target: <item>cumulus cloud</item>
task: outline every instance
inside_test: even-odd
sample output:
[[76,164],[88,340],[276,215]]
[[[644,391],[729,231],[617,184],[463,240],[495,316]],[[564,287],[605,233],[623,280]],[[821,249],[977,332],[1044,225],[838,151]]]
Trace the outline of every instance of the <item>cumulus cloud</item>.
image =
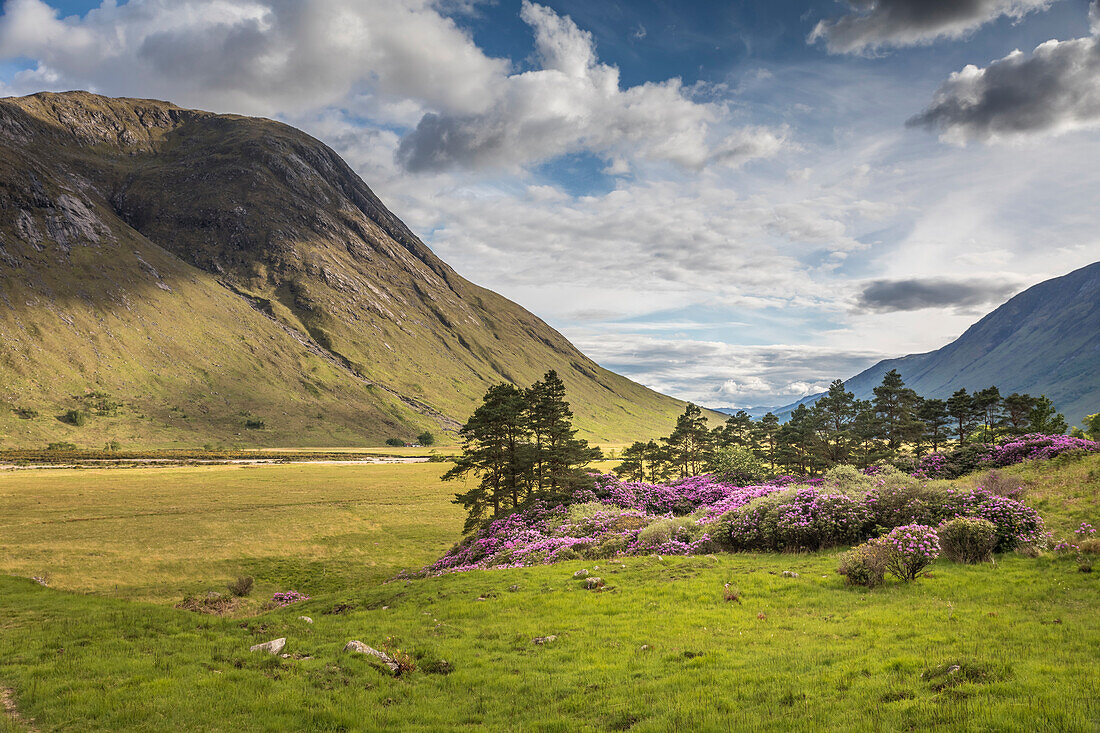
[[618,68],[599,62],[591,34],[579,28],[568,16],[560,16],[550,9],[524,0],[520,16],[533,29],[539,68],[503,77],[488,89],[493,101],[487,110],[471,115],[428,113],[401,143],[397,159],[410,171],[516,166],[586,149],[611,159],[610,172],[625,173],[624,156],[671,162],[695,170],[711,163],[737,166],[752,159],[774,156],[785,144],[786,129],[750,126],[722,133],[718,124],[723,110],[716,104],[695,102],[677,79],[621,89]]
[[939,130],[944,141],[960,144],[975,140],[983,141],[1037,134],[1057,134],[1100,126],[1100,4],[1094,2],[1091,9],[1094,36],[1066,41],[1051,40],[1040,45],[1029,55],[1016,51],[984,68],[969,65],[949,77],[936,92],[930,105],[921,113],[908,120],[909,125]]
[[863,310],[880,312],[909,311],[930,308],[947,308],[964,309],[1001,302],[1018,290],[1018,283],[998,282],[972,279],[968,280],[954,280],[934,278],[899,280],[877,280],[870,283],[864,288],[859,296],[857,307]]
[[962,37],[988,22],[1003,16],[1018,19],[1030,12],[1045,9],[1055,0],[847,0],[852,12],[835,20],[821,20],[808,37],[808,42],[824,41],[830,53],[862,53],[886,47],[899,47],[926,44],[942,38],[956,39]]
[[581,150],[606,157],[614,174],[630,171],[628,159],[660,160],[691,168],[712,164],[733,166],[778,153],[786,141],[786,129],[721,125],[724,107],[714,102],[696,102],[678,79],[621,88],[618,69],[598,61],[592,36],[567,17],[525,0],[519,12],[534,33],[538,68],[517,74],[510,60],[488,57],[447,13],[454,7],[443,0],[151,0],[121,4],[108,0],[83,16],[63,17],[43,0],[8,0],[0,17],[0,58],[31,58],[37,66],[16,76],[12,87],[25,90],[84,88],[109,94],[166,98],[185,105],[252,114],[300,116],[309,111],[354,104],[361,117],[390,128],[414,127],[397,150],[405,170],[420,172],[453,168],[517,168]]
[[[466,34],[430,0],[241,0],[149,0],[120,4],[107,0],[84,16],[59,17],[59,12],[41,0],[8,0],[0,17],[0,57],[32,59],[55,76],[54,87],[87,88],[105,93],[166,97],[180,103],[248,113],[269,114],[314,108],[341,101],[357,90],[367,90],[380,101],[413,99],[424,106],[469,114],[483,110],[485,88],[510,69],[510,61],[487,57]],[[31,91],[37,91],[34,80],[24,80]]]

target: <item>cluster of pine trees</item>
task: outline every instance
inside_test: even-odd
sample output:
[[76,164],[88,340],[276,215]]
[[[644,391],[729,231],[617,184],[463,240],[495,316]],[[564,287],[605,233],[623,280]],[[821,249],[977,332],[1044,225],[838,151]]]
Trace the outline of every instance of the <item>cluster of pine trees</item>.
[[455,503],[461,504],[468,512],[465,530],[470,531],[486,519],[508,514],[529,501],[559,499],[591,480],[583,470],[588,463],[601,457],[600,450],[577,438],[572,423],[572,413],[565,399],[565,385],[552,369],[540,380],[525,390],[510,384],[495,385],[488,390],[480,405],[459,432],[464,449],[454,465],[443,477],[444,481],[463,478],[472,473],[478,478],[478,484],[455,496]]
[[771,470],[809,476],[841,463],[863,466],[898,459],[903,453],[918,457],[928,451],[937,451],[953,438],[960,444],[971,442],[996,442],[1000,436],[1034,433],[1062,434],[1068,426],[1047,397],[1013,393],[1003,398],[996,386],[972,393],[962,388],[946,400],[923,398],[905,385],[900,373],[891,369],[870,400],[857,400],[839,379],[810,407],[799,405],[784,424],[771,412],[756,421],[743,410],[729,417],[725,423],[710,430],[700,408],[691,404],[679,418],[673,434],[659,441],[637,442],[622,452],[622,463],[615,472],[634,480],[656,482],[699,474],[701,467],[709,471],[745,450]]

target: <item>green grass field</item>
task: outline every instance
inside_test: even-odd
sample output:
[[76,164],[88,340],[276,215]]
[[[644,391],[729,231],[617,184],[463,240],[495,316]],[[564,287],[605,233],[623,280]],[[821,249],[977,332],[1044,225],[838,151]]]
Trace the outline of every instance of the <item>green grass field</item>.
[[[1100,731],[1100,573],[1080,573],[1072,559],[1002,555],[995,564],[969,567],[938,561],[927,579],[869,590],[843,586],[834,552],[802,555],[747,554],[684,558],[643,557],[384,582],[400,569],[428,564],[458,537],[461,512],[448,502],[456,486],[441,484],[439,463],[374,466],[278,465],[27,471],[0,473],[0,572],[16,577],[0,578],[0,696],[6,688],[19,719],[0,715],[0,730],[426,730],[490,728],[508,730],[837,730]],[[1084,519],[1099,525],[1100,457],[1011,469],[1060,535]],[[185,593],[220,589],[236,574],[254,574],[258,585],[249,603],[226,618],[173,609]],[[378,648],[389,638],[419,659],[418,670],[397,679],[341,649],[352,638]],[[314,599],[282,609],[259,612],[274,590],[307,591]],[[248,653],[249,645],[287,637],[287,659]],[[608,581],[602,592],[585,591],[571,574],[585,566]],[[741,589],[741,603],[723,600],[726,582]],[[25,578],[49,572],[52,587],[44,588]],[[547,634],[558,638],[541,646],[531,640]]]

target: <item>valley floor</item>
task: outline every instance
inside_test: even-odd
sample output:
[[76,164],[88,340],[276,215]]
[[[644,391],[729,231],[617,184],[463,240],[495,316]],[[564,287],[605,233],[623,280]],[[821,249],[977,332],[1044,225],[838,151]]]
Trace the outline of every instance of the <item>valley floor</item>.
[[[927,579],[869,590],[843,586],[834,552],[802,555],[746,554],[683,558],[640,557],[384,582],[403,568],[420,568],[457,540],[462,513],[448,501],[458,486],[439,483],[439,463],[371,466],[273,465],[31,471],[0,474],[0,574],[0,605],[0,728],[6,730],[439,730],[443,729],[560,730],[1100,730],[1100,573],[1080,573],[1072,559],[999,556],[995,565],[963,566],[938,561]],[[1057,527],[1096,514],[1100,461],[1063,465],[1032,494]],[[185,594],[224,589],[225,582],[245,573],[257,579],[253,595],[225,618],[172,608]],[[418,670],[395,678],[342,648],[352,638],[379,649],[387,641],[417,658]],[[272,611],[259,608],[276,590],[307,592],[313,599]],[[286,636],[288,659],[249,652],[249,645]],[[599,592],[585,590],[572,574],[583,566],[607,582]],[[726,583],[740,590],[740,603],[724,600]],[[26,578],[49,574],[49,589]]]

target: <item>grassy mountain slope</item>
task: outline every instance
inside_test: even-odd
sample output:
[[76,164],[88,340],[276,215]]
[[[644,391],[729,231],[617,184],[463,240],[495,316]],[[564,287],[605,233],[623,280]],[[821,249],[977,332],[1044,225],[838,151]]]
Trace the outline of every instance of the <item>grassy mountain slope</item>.
[[[946,397],[962,387],[972,391],[996,384],[1004,396],[1014,392],[1048,396],[1073,425],[1100,409],[1100,261],[1058,278],[1050,279],[1021,292],[970,327],[962,336],[939,350],[882,361],[844,382],[858,398],[870,398],[886,372],[897,368],[908,385],[925,397]],[[799,402],[782,409],[784,419]]]
[[[589,438],[619,441],[666,433],[683,404],[598,367],[545,323],[521,307],[458,276],[399,221],[333,151],[302,132],[273,121],[185,110],[164,102],[107,98],[76,92],[0,100],[0,273],[3,306],[0,310],[0,398],[10,406],[0,414],[0,432],[9,446],[61,439],[95,447],[107,440],[154,445],[213,442],[324,445],[375,442],[392,435],[410,437],[423,429],[453,428],[468,415],[487,386],[503,380],[527,385],[552,367],[563,376],[579,426]],[[95,406],[105,400],[124,404],[75,428],[55,419],[69,409]]]

